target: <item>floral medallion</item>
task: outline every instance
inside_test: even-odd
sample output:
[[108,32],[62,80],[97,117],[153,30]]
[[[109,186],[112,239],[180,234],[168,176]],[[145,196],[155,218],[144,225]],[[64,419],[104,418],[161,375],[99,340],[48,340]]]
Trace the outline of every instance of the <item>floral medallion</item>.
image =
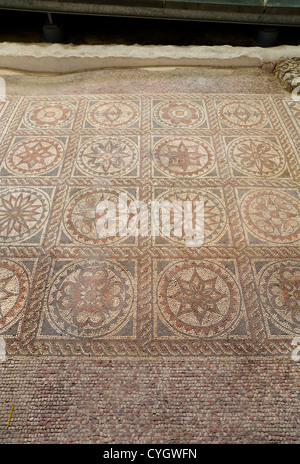
[[205,260],[199,261],[183,261],[170,265],[162,274],[159,281],[157,291],[157,299],[160,312],[163,318],[172,329],[184,335],[201,338],[221,335],[228,332],[239,316],[241,303],[240,292],[234,278],[229,271],[221,266]]
[[285,156],[277,145],[260,137],[243,138],[239,138],[231,143],[228,150],[229,160],[233,167],[248,176],[269,177],[274,177],[280,175],[284,170],[286,166]]
[[131,171],[136,164],[139,156],[138,147],[130,139],[123,137],[98,137],[87,142],[82,145],[78,153],[77,162],[81,170],[90,175],[121,176]]
[[0,259],[0,333],[7,329],[21,318],[26,304],[29,289],[29,278],[24,266],[18,264],[12,260],[6,260]]
[[[64,220],[66,228],[71,238],[83,243],[97,245],[121,241],[126,238],[127,231],[134,227],[135,212],[130,210],[130,203],[135,201],[131,194],[126,193],[126,198],[128,210],[123,215],[119,215],[119,211],[123,206],[121,197],[124,191],[113,189],[87,189],[74,195],[67,206]],[[98,224],[104,216],[108,218],[107,225],[107,236],[100,234]],[[107,211],[99,210],[99,204],[108,206]]]
[[205,120],[205,113],[203,109],[200,105],[190,103],[180,102],[163,102],[155,106],[153,116],[156,123],[165,127],[169,127],[184,128],[190,127],[199,126],[203,124]]
[[64,126],[70,122],[74,116],[74,108],[71,104],[65,103],[45,103],[36,105],[25,114],[25,122],[27,125],[34,126],[38,127],[42,129],[52,128]]
[[178,138],[170,137],[157,142],[153,150],[154,165],[165,174],[175,177],[180,176],[189,178],[207,174],[212,170],[215,164],[215,156],[212,147],[205,140],[195,137],[186,137]]
[[132,278],[128,272],[118,264],[109,261],[81,262],[67,266],[54,277],[48,296],[48,316],[55,329],[67,335],[90,337],[99,337],[119,330],[128,320],[132,312],[134,294]]
[[0,191],[0,238],[4,243],[22,241],[33,235],[41,229],[49,213],[49,201],[42,191],[31,188],[14,188]]
[[139,116],[139,109],[134,103],[126,101],[110,101],[108,102],[98,103],[92,106],[88,113],[87,117],[90,124],[94,126],[107,128],[111,127],[118,128],[128,127],[134,124],[138,120]]
[[287,329],[295,333],[300,333],[300,265],[295,261],[283,261],[267,266],[262,274],[259,285],[261,301],[268,314],[277,326]]
[[242,101],[234,101],[225,103],[219,106],[218,115],[221,121],[227,125],[232,126],[236,128],[250,128],[261,127],[265,125],[267,121],[266,115],[260,106],[255,104],[252,102],[250,103]]
[[300,203],[292,196],[281,192],[270,190],[258,190],[246,194],[242,201],[241,206],[242,218],[247,228],[252,234],[260,239],[280,243],[291,243],[300,239]]
[[32,176],[45,173],[51,171],[59,164],[63,157],[64,151],[63,144],[56,139],[48,137],[35,137],[33,138],[27,138],[18,143],[14,144],[8,153],[6,159],[7,168],[14,174],[22,174],[28,176]]

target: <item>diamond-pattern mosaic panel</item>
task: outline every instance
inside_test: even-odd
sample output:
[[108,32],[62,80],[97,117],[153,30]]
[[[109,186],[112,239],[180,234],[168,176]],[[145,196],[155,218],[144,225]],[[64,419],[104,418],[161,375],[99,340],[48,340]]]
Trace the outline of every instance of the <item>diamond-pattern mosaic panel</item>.
[[[300,275],[299,106],[288,97],[280,95],[180,94],[147,94],[114,96],[110,94],[48,97],[12,97],[0,104],[0,335],[5,338],[9,355],[85,356],[132,358],[224,356],[290,356],[292,339],[300,334]],[[188,247],[185,235],[165,235],[164,205],[172,203],[175,212],[186,201],[204,203],[204,240],[201,246]],[[99,223],[104,216],[98,205],[106,203],[112,211],[120,206],[121,197],[127,215],[107,223],[117,233],[99,234]],[[152,234],[151,205],[157,201],[163,205],[157,226]]]

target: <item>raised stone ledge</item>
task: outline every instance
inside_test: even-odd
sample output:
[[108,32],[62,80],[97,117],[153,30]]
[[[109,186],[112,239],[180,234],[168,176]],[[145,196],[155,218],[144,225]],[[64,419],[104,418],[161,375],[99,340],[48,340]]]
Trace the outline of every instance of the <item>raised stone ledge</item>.
[[300,46],[282,46],[266,48],[258,47],[234,47],[229,45],[215,46],[172,46],[110,45],[82,45],[76,46],[72,44],[37,44],[9,43],[0,43],[0,68],[43,73],[66,73],[107,68],[121,68],[153,66],[199,66],[222,67],[261,67],[268,63],[275,63],[282,59],[288,59],[296,57],[300,58]]

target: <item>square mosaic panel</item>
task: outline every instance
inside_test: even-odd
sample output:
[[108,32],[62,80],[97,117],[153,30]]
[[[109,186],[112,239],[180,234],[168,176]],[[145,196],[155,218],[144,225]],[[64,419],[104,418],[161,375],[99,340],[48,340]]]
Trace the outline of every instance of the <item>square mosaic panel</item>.
[[[296,103],[283,95],[176,94],[114,95],[110,94],[48,97],[13,97],[0,104],[0,334],[5,340],[8,356],[93,356],[101,358],[152,359],[156,358],[245,357],[291,356],[293,338],[300,335],[300,282],[299,111]],[[202,201],[204,206],[204,240],[201,246],[188,246],[184,227],[182,236],[165,235],[162,212],[153,237],[151,207],[156,202],[181,207],[185,201]]]
[[20,120],[18,129],[28,129],[34,131],[49,131],[52,129],[72,129],[74,125],[76,113],[78,109],[78,101],[71,99],[65,99],[64,97],[53,101],[53,99],[41,103],[41,98],[34,99],[24,98],[24,102],[25,110]]
[[110,130],[115,128],[116,130],[129,129],[139,129],[141,126],[141,100],[137,99],[127,98],[109,99],[107,95],[106,97],[92,98],[88,103],[83,123],[83,127],[86,129],[91,129],[93,128],[103,130]]
[[266,129],[273,128],[272,122],[268,116],[268,109],[262,100],[253,98],[249,102],[248,97],[244,98],[240,98],[225,99],[225,101],[216,99],[215,104],[216,111],[220,128],[229,128],[236,129],[234,128],[251,129]]
[[[49,278],[49,288],[45,295],[43,308],[39,322],[38,339],[50,339],[54,336],[67,340],[74,337],[78,339],[98,340],[114,338],[119,339],[127,338],[132,340],[136,339],[137,295],[137,265],[136,260],[131,261],[117,260],[70,260],[54,259],[50,265]],[[99,292],[108,297],[100,299],[96,296]]]
[[112,132],[109,134],[96,136],[84,136],[80,137],[72,172],[72,177],[91,177],[95,178],[104,177],[108,179],[117,177],[128,178],[135,178],[140,176],[140,158],[142,150],[140,136],[125,135],[121,136]]
[[5,152],[0,169],[0,174],[1,178],[6,176],[19,177],[40,177],[38,176],[60,177],[61,169],[67,150],[69,137],[65,136],[58,136],[54,137],[48,136],[35,135],[33,136],[16,136],[12,137],[10,146]]

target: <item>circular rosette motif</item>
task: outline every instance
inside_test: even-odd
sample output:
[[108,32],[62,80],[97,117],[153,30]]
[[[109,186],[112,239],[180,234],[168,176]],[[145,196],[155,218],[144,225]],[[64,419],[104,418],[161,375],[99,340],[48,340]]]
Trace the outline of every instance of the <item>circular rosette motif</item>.
[[154,111],[154,119],[157,124],[162,125],[166,127],[178,128],[182,128],[198,126],[202,125],[205,120],[205,114],[203,109],[199,105],[190,103],[180,102],[164,102],[155,106]]
[[195,137],[183,137],[181,138],[167,137],[155,144],[153,152],[154,163],[157,168],[165,174],[175,177],[179,176],[184,177],[195,177],[201,175],[205,175],[211,171],[215,164],[215,158],[213,150],[209,143],[203,139]]
[[265,113],[260,106],[255,104],[242,101],[234,101],[236,102],[225,103],[221,105],[218,110],[218,115],[221,121],[222,121],[227,125],[243,128],[248,128],[261,127],[265,125],[267,119]]
[[74,114],[74,108],[71,104],[65,103],[45,103],[36,105],[26,113],[25,122],[29,125],[38,127],[43,129],[59,127],[67,124],[71,121]]
[[287,244],[299,240],[300,236],[300,204],[294,197],[285,193],[277,192],[270,190],[256,190],[245,195],[242,201],[241,206],[242,216],[246,226],[251,234],[263,240]]
[[261,177],[274,177],[280,175],[284,170],[286,166],[285,156],[278,146],[270,141],[262,138],[254,137],[248,138],[244,137],[234,141],[230,145],[228,151],[230,162],[234,168],[249,176],[253,175]]
[[63,156],[64,150],[63,145],[58,140],[48,137],[40,137],[38,138],[35,137],[31,138],[27,138],[16,144],[9,151],[6,158],[6,164],[8,169],[15,174],[19,174],[29,176],[46,173],[54,169],[60,162]]
[[136,164],[138,159],[138,148],[130,139],[115,137],[98,137],[83,144],[80,149],[77,159],[78,164],[81,170],[90,175],[102,175],[121,176],[131,171]]
[[221,335],[229,331],[233,326],[239,317],[241,304],[240,291],[233,276],[227,269],[205,260],[189,262],[183,261],[169,266],[162,274],[159,281],[157,291],[157,300],[162,317],[173,330],[182,334],[200,338],[211,337]]
[[[203,214],[204,236],[203,245],[214,242],[221,238],[225,231],[226,225],[226,212],[221,202],[216,194],[203,190],[198,193],[193,189],[187,190],[175,189],[170,193],[164,193],[158,196],[155,200],[157,206],[159,206],[159,215],[154,215],[155,226],[159,231],[160,235],[178,245],[187,245],[188,241],[193,238],[189,233],[189,227],[186,228],[184,218],[186,206],[188,211],[192,211],[188,220],[194,226],[197,222],[197,203],[205,206],[199,208],[200,214]],[[170,227],[170,236],[167,236],[165,232]],[[179,234],[179,228],[183,232]],[[199,224],[202,219],[198,218]],[[199,233],[196,230],[196,235]]]
[[[136,212],[131,210],[130,203],[134,202],[134,198],[129,194],[117,189],[87,189],[74,195],[71,199],[66,209],[64,220],[65,226],[71,238],[83,243],[97,245],[124,240],[136,224]],[[105,233],[102,233],[99,226],[102,222],[102,220],[105,228]],[[99,205],[104,205],[105,208],[99,209]]]
[[90,124],[102,127],[109,127],[120,128],[127,127],[132,125],[138,120],[139,116],[139,109],[134,103],[126,101],[111,101],[107,102],[98,103],[92,106],[88,113],[87,117]]
[[131,316],[134,298],[132,278],[124,268],[112,262],[106,261],[98,262],[80,262],[67,266],[55,276],[48,295],[48,316],[55,329],[67,335],[90,337],[100,337],[116,331],[123,327]]
[[45,194],[39,190],[31,188],[16,188],[0,191],[0,238],[3,243],[14,243],[18,241],[22,241],[32,236],[40,230],[49,214],[49,202]]
[[0,333],[2,333],[21,318],[25,307],[29,290],[29,278],[24,266],[17,263],[11,260],[4,260],[0,259]]
[[300,264],[294,261],[283,261],[268,266],[263,272],[261,276],[259,285],[261,301],[268,314],[276,325],[282,328],[287,329],[293,333],[300,333]]

